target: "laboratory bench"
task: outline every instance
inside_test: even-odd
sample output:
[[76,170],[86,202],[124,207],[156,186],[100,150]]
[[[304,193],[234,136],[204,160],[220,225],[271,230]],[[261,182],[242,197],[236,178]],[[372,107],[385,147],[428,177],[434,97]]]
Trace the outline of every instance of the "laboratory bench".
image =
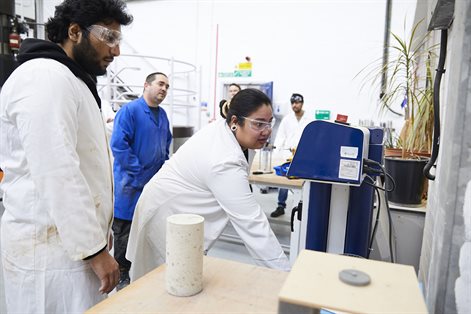
[[[279,313],[318,313],[322,309],[343,313],[428,313],[413,266],[394,264],[354,257],[304,250],[300,254],[280,292],[279,297],[280,302]],[[347,273],[352,275],[346,277],[341,275]]]
[[212,313],[276,313],[279,292],[289,273],[257,266],[239,263],[227,260],[204,256],[203,275],[203,290],[198,294],[188,297],[178,297],[168,294],[165,288],[165,275],[166,265],[164,264],[155,269],[131,284],[90,309],[85,313]]
[[[332,254],[303,250],[290,272],[286,272],[205,256],[203,270],[203,290],[194,296],[178,297],[168,294],[165,288],[165,263],[88,310],[86,313],[300,313],[318,313],[318,309],[324,309],[354,313],[380,313],[386,311],[392,313],[428,313],[426,308],[413,267]],[[369,285],[361,286],[350,285],[339,279],[339,273],[347,269],[366,273],[370,279]]]
[[255,174],[260,172],[260,157],[258,151],[254,158],[251,167],[249,177],[249,181],[251,184],[274,187],[290,189],[296,189],[301,190],[304,180],[300,179],[290,179],[284,176],[278,176],[272,167],[280,165],[287,161],[286,159],[282,158],[281,154],[274,151],[270,162],[271,166],[270,168],[272,172],[268,173]]

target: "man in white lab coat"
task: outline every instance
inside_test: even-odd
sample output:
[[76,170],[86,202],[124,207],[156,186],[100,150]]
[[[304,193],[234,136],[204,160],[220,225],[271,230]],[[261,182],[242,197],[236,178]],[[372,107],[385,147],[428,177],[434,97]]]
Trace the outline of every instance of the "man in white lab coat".
[[145,186],[135,210],[128,243],[126,258],[132,262],[130,274],[131,280],[135,280],[159,265],[165,262],[166,246],[166,218],[173,214],[186,213],[197,214],[204,217],[204,248],[208,251],[221,234],[226,225],[230,221],[257,264],[268,267],[288,271],[290,267],[289,262],[271,228],[265,214],[255,199],[249,187],[248,175],[253,154],[248,154],[251,158],[247,161],[244,151],[261,148],[265,145],[271,134],[273,115],[270,99],[261,91],[253,89],[244,89],[235,95],[229,104],[230,108],[223,109],[226,113],[226,120],[218,120],[206,126],[186,141]]
[[66,0],[56,8],[55,16],[47,21],[46,28],[50,41],[27,39],[21,45],[18,60],[20,64],[3,86],[0,96],[1,149],[0,164],[5,176],[1,186],[5,211],[2,218],[1,242],[7,312],[12,313],[53,313],[82,312],[98,302],[115,287],[119,278],[118,265],[107,249],[113,216],[112,177],[109,153],[104,125],[100,112],[100,100],[96,89],[95,76],[106,74],[106,68],[120,52],[119,47],[121,25],[128,25],[133,18],[125,12],[125,4],[119,0]]
[[[279,126],[274,145],[285,157],[290,157],[295,151],[304,129],[312,120],[305,113],[303,109],[304,99],[302,95],[297,93],[293,93],[290,99],[292,112],[285,116]],[[271,217],[277,217],[285,214],[286,203],[288,195],[288,189],[279,188],[277,209],[271,213]]]

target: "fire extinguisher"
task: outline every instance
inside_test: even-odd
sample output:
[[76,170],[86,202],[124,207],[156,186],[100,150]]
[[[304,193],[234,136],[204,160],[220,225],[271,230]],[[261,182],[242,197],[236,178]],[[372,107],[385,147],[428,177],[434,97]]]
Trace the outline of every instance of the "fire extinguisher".
[[14,53],[18,52],[20,45],[20,43],[21,39],[19,35],[14,28],[11,33],[9,35],[9,46],[13,53]]

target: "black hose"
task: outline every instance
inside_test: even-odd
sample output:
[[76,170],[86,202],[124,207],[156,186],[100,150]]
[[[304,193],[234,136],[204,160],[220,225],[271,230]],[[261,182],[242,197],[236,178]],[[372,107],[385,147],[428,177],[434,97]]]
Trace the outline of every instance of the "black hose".
[[373,243],[376,233],[379,222],[380,211],[381,207],[381,200],[379,190],[376,186],[374,187],[377,197],[377,211],[374,225],[373,230],[371,234],[370,240],[368,246],[368,250],[366,258],[369,259],[371,251],[373,250],[372,245],[373,247]]
[[395,263],[395,260],[394,255],[395,249],[393,249],[392,236],[392,231],[393,225],[392,221],[391,212],[389,205],[389,201],[388,198],[387,193],[384,193],[385,197],[385,201],[388,217],[389,230],[388,235],[389,246],[390,254],[390,261],[391,263]]
[[431,180],[435,180],[435,175],[431,174],[430,171],[437,159],[439,151],[440,131],[440,114],[439,110],[440,106],[440,90],[441,80],[442,76],[445,71],[444,66],[446,57],[447,41],[447,29],[441,30],[441,35],[440,52],[438,65],[437,72],[434,83],[433,95],[434,117],[434,127],[433,142],[431,158],[425,166],[423,172],[425,177]]
[[[384,175],[390,178],[394,186],[394,188],[390,190],[384,189],[386,188],[381,188],[368,182],[365,179],[364,183],[373,186],[377,190],[381,190],[385,191],[384,195],[385,199],[385,203],[388,216],[388,220],[389,228],[388,237],[390,256],[390,261],[395,264],[394,251],[392,241],[392,230],[393,226],[390,208],[389,205],[388,194],[387,192],[393,191],[395,187],[395,183],[392,177],[387,173],[382,165],[374,160],[364,159],[364,163],[367,165],[376,165],[380,166]],[[374,180],[371,177],[367,175],[366,178],[370,178],[370,179],[374,184]],[[373,239],[372,237],[369,247],[371,248]],[[377,232],[373,229],[373,235]],[[377,213],[377,220],[379,216],[379,213]],[[378,205],[379,203],[381,201],[378,201]]]

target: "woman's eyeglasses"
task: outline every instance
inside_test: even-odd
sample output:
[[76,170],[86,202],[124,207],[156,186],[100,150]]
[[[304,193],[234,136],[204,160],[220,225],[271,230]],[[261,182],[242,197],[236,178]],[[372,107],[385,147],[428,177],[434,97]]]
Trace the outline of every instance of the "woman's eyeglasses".
[[257,131],[263,131],[267,129],[271,130],[273,127],[275,123],[275,119],[273,117],[272,121],[269,122],[258,120],[253,119],[245,117],[240,117],[246,120],[248,120],[250,128]]
[[87,28],[88,31],[95,37],[99,40],[101,41],[111,48],[115,47],[119,45],[122,38],[122,34],[118,31],[109,29],[100,25],[98,25],[94,24]]

